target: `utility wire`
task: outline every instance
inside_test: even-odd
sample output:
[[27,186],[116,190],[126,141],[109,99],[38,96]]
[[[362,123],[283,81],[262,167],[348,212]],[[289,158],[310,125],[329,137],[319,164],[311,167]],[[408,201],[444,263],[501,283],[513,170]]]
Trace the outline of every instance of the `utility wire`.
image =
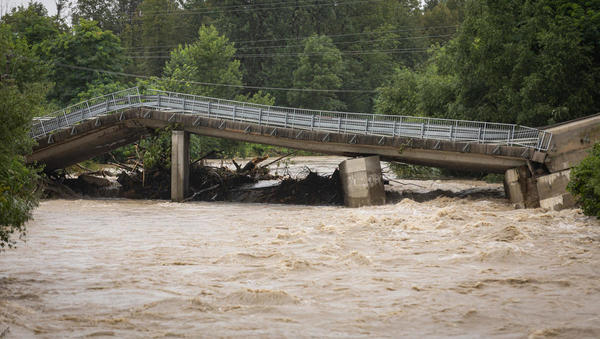
[[285,9],[294,8],[294,9],[312,7],[316,7],[331,6],[335,7],[345,5],[363,3],[380,2],[386,0],[355,0],[353,1],[341,1],[326,3],[314,4],[291,5],[274,7],[256,8],[246,9],[241,6],[237,8],[221,10],[204,10],[190,11],[177,8],[172,11],[153,11],[145,12],[140,10],[133,12],[127,12],[127,14],[134,14],[138,13],[145,14],[150,14],[158,16],[179,15],[217,14],[221,13],[250,12]]
[[[226,11],[230,9],[237,9],[241,8],[246,9],[259,8],[263,6],[288,5],[292,6],[294,4],[306,5],[306,4],[322,2],[327,0],[307,0],[299,3],[298,0],[292,0],[290,1],[275,1],[259,3],[252,4],[234,5],[217,6],[209,5],[204,9],[200,9],[192,10],[185,7],[175,7],[175,10],[182,10],[190,12],[197,14],[201,14],[207,12],[218,10]],[[144,11],[143,14],[154,14],[169,13],[169,10],[159,10],[155,11]],[[122,12],[125,14],[135,14],[139,12],[139,9],[128,12]],[[380,1],[382,0],[375,0]]]
[[[400,49],[380,50],[362,51],[364,50],[350,51],[338,51],[315,53],[282,53],[260,54],[241,54],[235,55],[235,58],[260,58],[283,57],[313,56],[334,55],[338,54],[343,55],[359,55],[382,54],[396,54],[427,53],[429,49],[427,48],[415,48],[413,49]],[[154,55],[127,55],[127,57],[134,59],[168,59],[172,56],[163,54],[156,54]]]
[[[412,32],[432,29],[453,28],[458,28],[458,25],[450,25],[446,26],[418,27],[404,26],[409,29],[404,29],[381,31],[375,31],[352,33],[339,34],[325,35],[320,35],[332,38],[343,37],[355,36],[362,35],[394,33],[408,32]],[[302,37],[283,38],[277,39],[247,40],[243,41],[228,41],[234,43],[249,43],[272,42],[284,41],[297,40],[302,40],[313,36],[304,36]],[[124,50],[130,49],[141,48],[152,48],[173,47],[177,47],[180,45],[155,45],[153,46],[140,46],[128,48]]]
[[[202,82],[187,80],[168,79],[173,82],[210,86],[220,87],[241,88],[246,89],[269,90],[305,92],[315,92],[338,93],[376,93],[376,90],[348,89],[323,89],[301,88],[291,88],[275,87],[257,86],[239,85],[218,83]],[[55,62],[54,65],[65,68],[109,74],[134,78],[149,79],[156,79],[157,77],[120,72],[73,65],[66,64]]]
[[[455,34],[444,34],[442,35],[438,35],[420,36],[414,37],[392,38],[369,40],[359,40],[343,42],[333,42],[333,44],[337,46],[339,45],[360,44],[380,42],[388,41],[411,40],[416,40],[434,38],[450,37]],[[290,45],[285,45],[263,46],[251,46],[241,47],[237,48],[238,51],[242,50],[257,49],[270,49],[279,48],[298,47],[302,47],[306,44],[292,44]],[[126,52],[128,51],[134,55],[146,53],[146,51],[135,51],[124,49]],[[181,44],[173,46],[174,47],[193,45],[194,43],[188,44]],[[145,47],[139,47],[141,49]]]

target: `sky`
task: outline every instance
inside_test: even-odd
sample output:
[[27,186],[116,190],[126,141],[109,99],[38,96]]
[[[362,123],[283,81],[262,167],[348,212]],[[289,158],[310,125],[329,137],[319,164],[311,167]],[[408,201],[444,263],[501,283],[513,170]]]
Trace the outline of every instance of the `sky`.
[[[21,5],[25,5],[25,6],[31,1],[29,0],[0,0],[0,9],[4,10],[6,8],[12,8]],[[54,0],[35,0],[39,2],[40,2],[45,6],[51,16],[56,14],[56,5]]]

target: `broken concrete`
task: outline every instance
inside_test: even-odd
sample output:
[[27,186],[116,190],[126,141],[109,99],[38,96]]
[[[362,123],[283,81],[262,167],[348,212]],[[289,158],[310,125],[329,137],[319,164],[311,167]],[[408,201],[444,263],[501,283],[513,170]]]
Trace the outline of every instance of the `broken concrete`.
[[537,178],[537,186],[540,202],[540,207],[551,210],[558,210],[575,206],[576,202],[573,196],[567,192],[566,188],[570,180],[570,170],[566,170],[554,173]]
[[507,197],[516,208],[535,208],[540,206],[538,193],[536,183],[536,178],[533,177],[527,166],[522,166],[517,168],[507,170],[505,174],[504,188]]

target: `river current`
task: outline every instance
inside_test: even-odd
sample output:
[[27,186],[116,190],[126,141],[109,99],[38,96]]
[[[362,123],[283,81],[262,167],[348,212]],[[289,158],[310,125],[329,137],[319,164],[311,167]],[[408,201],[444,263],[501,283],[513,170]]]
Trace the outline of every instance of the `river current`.
[[[425,195],[419,202],[407,198],[384,206],[353,209],[330,207],[197,202],[178,204],[162,201],[106,200],[51,200],[42,202],[29,223],[26,241],[18,243],[18,248],[0,253],[0,337],[13,338],[117,337],[138,338],[187,337],[404,337],[600,338],[600,223],[574,209],[557,212],[539,209],[515,210],[505,200],[486,195],[463,198]],[[419,182],[421,189],[429,190],[450,185],[458,191],[469,185],[462,182]]]

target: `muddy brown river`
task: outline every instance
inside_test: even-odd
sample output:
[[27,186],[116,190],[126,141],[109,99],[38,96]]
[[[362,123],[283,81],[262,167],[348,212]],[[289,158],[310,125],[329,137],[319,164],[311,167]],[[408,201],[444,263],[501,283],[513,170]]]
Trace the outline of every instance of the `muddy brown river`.
[[[423,192],[422,199],[405,199],[384,206],[354,209],[347,208],[201,202],[181,204],[159,201],[105,200],[53,200],[41,202],[28,226],[27,242],[0,254],[0,338],[122,337],[127,338],[202,337],[399,337],[600,338],[600,222],[582,215],[579,210],[547,211],[540,209],[514,210],[505,200],[486,195],[456,198],[426,194],[438,188],[450,187],[457,192],[484,182],[411,182]],[[409,186],[398,185],[390,189],[402,190]]]

